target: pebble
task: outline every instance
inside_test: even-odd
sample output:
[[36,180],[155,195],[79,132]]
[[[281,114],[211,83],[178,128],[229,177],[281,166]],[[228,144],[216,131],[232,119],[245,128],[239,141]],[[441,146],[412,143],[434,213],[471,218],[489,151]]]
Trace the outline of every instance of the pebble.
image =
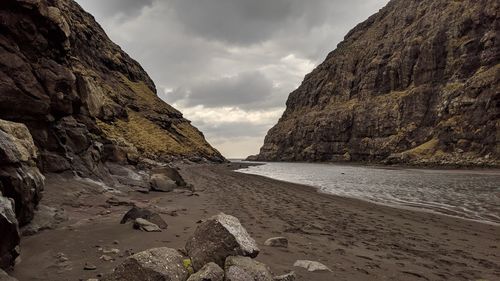
[[84,267],[84,270],[96,270],[97,268],[97,266],[90,264],[86,263]]

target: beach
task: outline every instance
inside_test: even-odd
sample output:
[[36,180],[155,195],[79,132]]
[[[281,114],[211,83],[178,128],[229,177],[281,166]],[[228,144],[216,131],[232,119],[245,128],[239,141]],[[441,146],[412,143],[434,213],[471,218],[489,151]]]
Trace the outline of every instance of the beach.
[[[67,219],[54,228],[23,238],[21,260],[12,275],[20,280],[88,280],[109,272],[129,254],[154,247],[167,247],[181,249],[200,221],[220,212],[236,216],[262,249],[257,259],[267,264],[276,275],[295,270],[299,281],[350,280],[498,280],[500,276],[500,226],[431,213],[385,206],[364,201],[319,193],[312,187],[279,181],[259,176],[234,172],[243,164],[181,166],[180,171],[186,182],[193,185],[195,193],[184,190],[167,193],[120,192],[107,190],[90,181],[76,181],[69,175],[48,174],[42,205],[63,209]],[[120,220],[132,205],[151,208],[157,211],[169,225],[163,232],[149,233],[134,230],[130,224],[119,224]],[[301,259],[318,261],[329,267],[333,272],[310,272],[293,266],[294,262]],[[275,236],[286,236],[289,241],[289,248],[276,248],[265,246],[264,241]],[[86,264],[96,266],[91,270],[83,270]],[[103,255],[110,256],[113,260],[103,260]]]

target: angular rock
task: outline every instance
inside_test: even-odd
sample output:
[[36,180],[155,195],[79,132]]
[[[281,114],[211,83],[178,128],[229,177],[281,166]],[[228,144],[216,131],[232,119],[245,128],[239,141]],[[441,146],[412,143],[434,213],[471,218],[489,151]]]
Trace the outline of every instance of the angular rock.
[[146,220],[141,218],[137,218],[134,222],[133,226],[136,229],[142,230],[148,232],[161,232],[161,230],[159,226]]
[[179,172],[180,171],[176,168],[168,167],[163,167],[159,168],[156,168],[152,171],[156,174],[161,174],[166,176],[170,179],[176,182],[177,186],[182,187],[188,186],[187,185],[187,184]]
[[18,227],[18,222],[15,215],[12,202],[9,198],[3,197],[0,191],[0,269],[9,269],[15,264],[15,260],[19,254],[19,249],[20,235]]
[[238,219],[232,216],[221,213],[205,221],[198,226],[195,232],[188,240],[186,244],[186,250],[192,260],[194,269],[198,270],[206,264],[210,262],[214,262],[220,266],[224,266],[225,261],[228,256],[235,256],[239,255],[243,256],[256,257],[260,251],[255,241],[247,232]]
[[151,189],[154,191],[163,192],[170,192],[174,190],[177,186],[176,182],[165,175],[161,174],[153,174],[151,177],[151,182],[150,180],[151,185]]
[[141,218],[153,223],[162,229],[166,229],[169,225],[164,221],[160,215],[150,210],[142,208],[136,207],[134,207],[131,209],[125,214],[120,223],[124,224],[130,221],[134,222],[137,218]]
[[0,191],[4,196],[14,199],[16,216],[20,225],[26,225],[33,217],[35,208],[41,198],[41,193],[44,187],[44,177],[37,168],[36,163],[38,156],[38,152],[30,133],[25,125],[2,120],[0,120]]
[[194,274],[191,275],[187,281],[224,281],[224,271],[221,267],[216,264],[212,262],[207,264],[204,267]]
[[288,246],[288,239],[285,237],[273,237],[275,238],[270,238],[267,240],[266,240],[264,244],[267,246],[274,247],[278,247],[287,248]]
[[0,270],[0,281],[16,281],[18,280],[10,276],[5,272],[1,269]]
[[296,276],[295,272],[292,271],[292,272],[282,275],[278,276],[275,276],[274,279],[276,281],[294,281],[296,280]]
[[235,256],[231,256],[226,259],[225,264],[225,281],[274,281],[273,275],[268,267],[264,264],[252,259],[248,257]]
[[301,267],[306,269],[311,272],[318,271],[332,271],[328,267],[321,263],[315,261],[303,260],[298,260],[294,263],[294,267]]
[[185,281],[188,277],[188,271],[183,264],[184,257],[176,250],[163,247],[165,248],[155,248],[138,253],[128,258],[121,264],[115,268],[114,272],[103,277],[100,281],[136,281],[140,280],[163,281]]

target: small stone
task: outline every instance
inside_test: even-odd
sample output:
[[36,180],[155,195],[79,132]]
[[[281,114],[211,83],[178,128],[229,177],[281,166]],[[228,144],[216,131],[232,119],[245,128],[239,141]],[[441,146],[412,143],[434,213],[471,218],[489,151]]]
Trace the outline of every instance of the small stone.
[[99,258],[102,260],[106,261],[110,261],[114,260],[111,256],[105,255],[103,255]]
[[119,249],[113,248],[111,249],[105,249],[101,251],[105,254],[117,254],[121,251]]
[[118,245],[119,243],[119,241],[118,240],[114,240],[113,243],[113,244]]
[[296,276],[295,272],[291,271],[293,272],[288,273],[283,275],[277,276],[274,277],[274,281],[294,281],[296,280]]
[[84,270],[90,270],[88,271],[95,270],[97,269],[97,266],[90,264],[86,263],[84,267]]
[[264,244],[267,246],[274,247],[278,247],[287,248],[288,246],[288,239],[285,237],[273,237],[275,238],[270,238],[267,240],[266,240]]
[[134,228],[137,229],[148,232],[161,232],[161,230],[158,225],[157,225],[146,220],[141,218],[137,218],[134,223]]
[[295,267],[301,267],[306,269],[311,272],[318,271],[332,271],[328,267],[321,263],[315,261],[303,260],[297,260],[294,264]]

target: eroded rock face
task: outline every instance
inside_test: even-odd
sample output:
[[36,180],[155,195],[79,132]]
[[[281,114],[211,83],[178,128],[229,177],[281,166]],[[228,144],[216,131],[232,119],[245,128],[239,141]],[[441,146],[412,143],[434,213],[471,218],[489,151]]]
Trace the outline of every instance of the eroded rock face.
[[130,257],[115,269],[113,273],[106,276],[100,280],[107,281],[132,281],[143,280],[166,281],[185,281],[188,277],[188,272],[183,263],[184,257],[174,249],[166,248],[155,248],[138,253]]
[[384,8],[348,33],[342,43],[311,73],[306,76],[301,86],[289,95],[286,110],[278,124],[269,131],[259,155],[251,159],[281,161],[371,161],[395,163],[483,165],[498,165],[500,159],[499,118],[500,40],[498,30],[498,17],[499,2],[494,0],[468,1],[426,0],[393,0]]
[[0,120],[0,192],[6,197],[13,199],[15,203],[15,213],[19,223],[22,226],[29,222],[33,217],[35,208],[41,198],[41,193],[44,187],[44,178],[37,167],[36,164],[38,153],[28,129],[25,125],[8,121]]
[[255,240],[249,235],[238,219],[232,216],[222,213],[209,219],[198,226],[193,236],[189,238],[186,246],[187,254],[191,257],[194,269],[198,270],[208,263],[213,262],[220,266],[224,266],[225,261],[228,256],[241,256],[256,257],[260,251],[256,244]]
[[[9,198],[3,197],[0,191],[0,260],[0,269],[8,269],[14,266],[15,260],[19,254],[19,249],[20,235],[18,226],[18,222],[15,215],[13,203]],[[0,279],[2,278],[0,274]]]
[[156,94],[155,85],[139,64],[132,59],[110,40],[92,16],[88,14],[73,0],[50,1],[4,0],[0,4],[0,85],[0,118],[23,123],[27,125],[41,154],[41,167],[44,171],[59,172],[72,169],[82,174],[101,177],[106,176],[101,161],[109,160],[127,163],[137,161],[139,156],[168,160],[174,157],[199,157],[222,162],[223,157],[205,141],[203,135],[184,118],[181,113],[162,101]]

